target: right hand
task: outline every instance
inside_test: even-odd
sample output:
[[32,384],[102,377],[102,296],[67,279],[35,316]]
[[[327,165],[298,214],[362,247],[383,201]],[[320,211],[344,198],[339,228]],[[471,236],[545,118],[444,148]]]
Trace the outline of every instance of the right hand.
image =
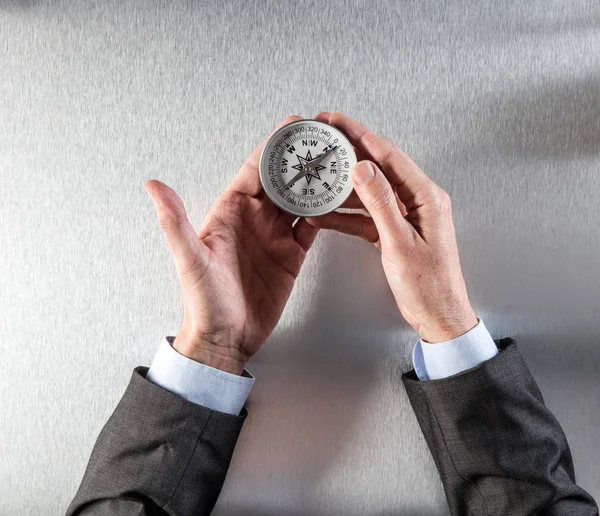
[[406,155],[391,142],[377,135],[357,122],[340,113],[320,113],[315,119],[331,124],[344,132],[355,147],[359,158],[366,158],[355,165],[352,171],[353,184],[358,198],[371,216],[334,212],[324,216],[307,219],[315,228],[332,229],[348,234],[359,236],[376,245],[381,251],[382,262],[386,276],[400,311],[405,319],[420,335],[425,342],[435,343],[451,340],[465,333],[477,325],[478,320],[471,306],[461,268],[451,212],[451,203],[448,194],[438,186]]

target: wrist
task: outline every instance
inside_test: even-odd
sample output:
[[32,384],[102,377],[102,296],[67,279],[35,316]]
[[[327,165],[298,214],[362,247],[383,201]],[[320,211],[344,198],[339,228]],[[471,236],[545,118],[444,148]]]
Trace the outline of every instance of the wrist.
[[235,339],[219,337],[208,339],[204,336],[196,335],[192,333],[182,330],[176,337],[172,345],[173,349],[182,355],[190,359],[216,369],[232,374],[241,375],[249,359],[249,357],[242,351],[235,341]]
[[442,317],[433,318],[422,324],[417,328],[418,333],[423,341],[432,344],[450,341],[455,339],[465,334],[477,326],[478,320],[473,309],[470,307],[459,314],[453,315],[446,315]]

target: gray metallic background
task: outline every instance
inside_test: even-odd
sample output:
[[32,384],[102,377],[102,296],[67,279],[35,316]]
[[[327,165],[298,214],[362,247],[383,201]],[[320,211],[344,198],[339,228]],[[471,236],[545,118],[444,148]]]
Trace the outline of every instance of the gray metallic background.
[[[472,301],[495,337],[514,336],[570,441],[580,484],[599,499],[600,353],[600,6],[596,0],[351,2],[115,2],[0,1],[0,515],[47,515],[63,513],[79,483],[95,438],[122,394],[134,365],[149,364],[163,335],[177,333],[183,312],[174,268],[151,202],[141,185],[156,177],[178,189],[197,228],[214,200],[262,138],[290,113],[310,117],[322,110],[342,110],[398,143],[452,196],[463,265]],[[248,405],[249,412],[217,510],[217,515],[447,515],[441,485],[399,378],[408,366],[415,336],[400,318],[382,274],[376,249],[350,238],[321,234],[277,330],[249,368],[258,377]]]

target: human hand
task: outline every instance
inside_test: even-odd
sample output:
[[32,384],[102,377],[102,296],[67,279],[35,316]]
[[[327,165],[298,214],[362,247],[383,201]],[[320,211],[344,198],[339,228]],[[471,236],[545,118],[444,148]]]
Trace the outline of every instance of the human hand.
[[[173,344],[174,349],[194,360],[230,373],[241,374],[249,358],[257,352],[277,324],[290,294],[307,252],[319,232],[302,218],[293,226],[296,217],[279,210],[266,196],[262,188],[258,172],[260,154],[266,142],[254,151],[231,183],[213,205],[197,235],[187,217],[183,202],[173,190],[159,181],[153,180],[146,183],[145,188],[155,203],[160,224],[165,234],[175,262],[184,302],[184,315],[182,327]],[[278,127],[302,118],[294,115]]]
[[320,113],[316,119],[336,126],[346,134],[356,149],[359,161],[352,171],[352,178],[356,194],[371,217],[360,214],[331,213],[322,217],[307,219],[315,228],[334,229],[343,233],[359,236],[376,245],[381,251],[381,258],[386,276],[401,313],[406,320],[420,335],[425,342],[435,343],[451,340],[465,333],[477,325],[477,318],[470,304],[460,264],[451,210],[451,203],[448,194],[427,177],[414,162],[391,142],[375,134],[357,122],[340,113]]

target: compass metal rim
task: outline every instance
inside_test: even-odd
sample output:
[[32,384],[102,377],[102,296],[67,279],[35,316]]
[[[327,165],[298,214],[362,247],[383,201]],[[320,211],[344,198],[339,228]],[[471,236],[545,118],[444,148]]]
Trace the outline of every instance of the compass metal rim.
[[269,199],[280,209],[285,212],[300,218],[313,218],[322,216],[331,213],[340,208],[349,197],[354,190],[354,187],[350,188],[346,194],[341,198],[341,202],[332,208],[325,206],[323,210],[317,210],[312,214],[301,213],[283,204],[278,198],[274,198],[270,193],[263,177],[263,171],[264,157],[270,143],[279,133],[293,125],[298,125],[309,122],[313,122],[330,127],[340,134],[346,141],[348,147],[352,152],[354,156],[354,165],[357,160],[352,144],[346,135],[338,128],[328,123],[313,119],[302,119],[293,121],[279,128],[269,139],[265,145],[260,155],[258,171],[260,180],[263,190]]

